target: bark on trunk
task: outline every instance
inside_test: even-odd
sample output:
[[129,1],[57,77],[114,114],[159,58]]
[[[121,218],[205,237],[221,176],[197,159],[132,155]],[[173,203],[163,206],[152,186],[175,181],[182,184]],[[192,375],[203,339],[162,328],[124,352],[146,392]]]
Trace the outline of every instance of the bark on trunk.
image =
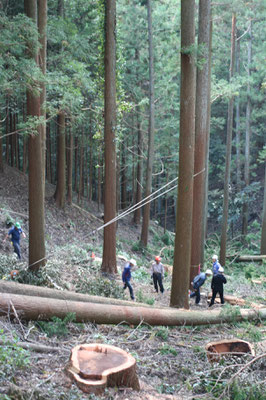
[[261,241],[261,245],[260,247],[262,256],[266,254],[266,163],[265,166],[265,170],[264,187],[264,198],[263,205],[262,224]]
[[193,180],[194,162],[195,118],[195,59],[193,50],[195,43],[195,26],[194,22],[195,4],[195,0],[182,0],[181,5],[181,75],[180,98],[180,126],[179,149],[179,167],[178,198],[176,224],[176,229],[173,274],[170,303],[172,307],[182,307],[189,308],[188,294],[190,273],[191,255],[192,212],[193,208]]
[[[151,1],[149,0],[147,1],[148,23],[149,52],[149,132],[148,155],[147,164],[146,179],[146,183],[145,198],[151,195],[152,189],[152,172],[154,156],[154,96],[154,67],[153,44],[152,19],[152,8]],[[150,201],[143,207],[143,218],[141,236],[141,243],[146,247],[148,243],[148,237],[150,218]]]
[[63,291],[55,289],[48,288],[31,285],[20,284],[16,282],[0,281],[0,293],[10,293],[14,294],[31,296],[51,298],[62,300],[84,302],[118,305],[135,306],[150,307],[150,306],[143,304],[135,302],[113,298],[109,298],[98,296],[89,295],[78,293],[71,291]]
[[[55,316],[62,319],[69,313],[75,313],[76,317],[76,322],[92,322],[98,324],[118,324],[123,322],[134,325],[144,322],[153,326],[157,325],[174,326],[217,324],[224,322],[228,323],[234,321],[266,319],[266,308],[258,310],[253,310],[241,309],[238,315],[224,313],[220,310],[206,311],[192,311],[172,309],[162,309],[139,307],[131,307],[112,305],[90,303],[42,298],[31,296],[25,296],[5,293],[1,293],[0,300],[0,315],[8,315],[12,318],[16,317],[16,313],[20,318],[27,320],[48,320]],[[14,315],[13,308],[17,311]]]
[[[221,265],[225,266],[226,256],[226,249],[227,235],[228,219],[229,197],[230,174],[231,164],[232,135],[233,121],[233,116],[234,100],[233,95],[229,101],[228,108],[227,131],[226,155],[225,176],[224,180],[223,211],[222,227],[220,249],[220,261]],[[229,75],[229,82],[232,78],[234,73],[235,49],[236,23],[236,17],[233,13],[232,20],[231,45],[231,59]]]

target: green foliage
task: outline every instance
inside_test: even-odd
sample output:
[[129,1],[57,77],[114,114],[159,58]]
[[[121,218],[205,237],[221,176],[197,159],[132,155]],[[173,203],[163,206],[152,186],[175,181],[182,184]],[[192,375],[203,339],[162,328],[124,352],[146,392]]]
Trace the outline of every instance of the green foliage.
[[159,328],[156,332],[155,336],[160,338],[165,341],[167,341],[169,334],[169,332],[168,327],[161,327],[163,328]]
[[144,295],[142,291],[143,290],[138,290],[136,294],[136,298],[138,302],[147,304],[152,305],[153,305],[155,301],[154,298],[150,298],[150,297]]
[[80,281],[76,282],[78,292],[87,294],[107,297],[118,298],[124,298],[124,293],[123,288],[119,285],[118,285],[116,281],[100,276],[101,277],[97,277],[94,279],[90,278],[89,280],[84,279],[83,281],[79,280]]
[[9,382],[15,374],[17,369],[22,370],[26,368],[30,363],[30,352],[22,348],[18,345],[18,338],[14,335],[11,341],[5,337],[3,329],[0,329],[0,336],[3,343],[0,347],[0,383],[4,383],[8,378]]
[[225,304],[222,309],[220,315],[223,318],[227,318],[229,317],[231,321],[229,321],[233,324],[236,324],[237,322],[238,317],[241,316],[240,307],[238,306],[233,306],[229,304]]
[[76,314],[74,313],[68,313],[63,319],[57,318],[59,317],[54,316],[50,319],[53,320],[48,322],[44,321],[40,321],[36,323],[37,327],[38,325],[42,331],[47,334],[48,337],[56,336],[59,337],[68,335],[69,333],[67,325],[72,322],[75,322],[76,318]]
[[176,356],[177,356],[178,353],[176,349],[172,347],[167,344],[164,344],[160,349],[159,347],[159,352],[162,354],[170,354]]

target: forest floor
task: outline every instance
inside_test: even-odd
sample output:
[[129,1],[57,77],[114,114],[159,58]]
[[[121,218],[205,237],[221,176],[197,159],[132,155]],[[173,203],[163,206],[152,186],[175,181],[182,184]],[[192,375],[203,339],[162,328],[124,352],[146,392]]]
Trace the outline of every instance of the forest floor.
[[[99,325],[92,323],[76,323],[72,321],[55,319],[51,322],[23,321],[19,319],[11,321],[8,315],[0,317],[0,338],[2,342],[0,350],[0,400],[18,399],[25,400],[47,400],[115,399],[119,400],[188,399],[266,399],[263,389],[265,383],[266,365],[265,321],[248,322],[192,327],[187,326],[177,327],[150,326],[144,322],[135,327],[124,324],[112,325]],[[121,273],[125,259],[136,258],[138,266],[133,272],[132,283],[137,301],[156,307],[170,306],[171,273],[167,274],[164,282],[165,294],[156,294],[150,280],[150,266],[154,256],[160,253],[164,247],[172,247],[159,239],[165,234],[155,222],[151,222],[149,248],[145,251],[137,246],[141,228],[133,225],[132,214],[119,221],[117,230],[118,274],[113,282],[103,278],[100,273],[100,259],[102,250],[103,230],[94,231],[103,225],[101,217],[102,210],[94,203],[66,205],[64,210],[57,209],[53,201],[54,185],[46,184],[46,241],[47,263],[40,275],[34,279],[27,271],[28,239],[21,239],[23,259],[18,262],[9,243],[0,242],[0,279],[11,280],[10,272],[15,269],[19,270],[18,281],[97,295],[129,299],[129,293],[122,290]],[[109,343],[127,351],[135,357],[141,390],[137,392],[129,388],[108,388],[102,396],[84,394],[69,380],[64,371],[69,359],[71,349],[79,343]],[[9,219],[19,220],[28,237],[28,210],[27,177],[15,169],[5,166],[5,173],[0,175],[0,237],[4,238],[8,230],[5,222]],[[258,279],[265,275],[265,264],[253,263],[237,265],[231,262],[226,268],[227,283],[226,292],[244,298],[248,304],[255,302],[265,305],[265,283],[261,285],[252,283],[251,277]],[[208,361],[205,347],[210,341],[237,338],[249,341],[256,354],[222,359],[214,364]],[[55,351],[40,352],[22,349],[17,341],[54,347]],[[200,306],[195,306],[194,300],[190,302],[190,308],[204,311],[208,310],[207,296],[210,286],[206,283]],[[224,305],[225,312],[237,315],[237,306]],[[218,248],[211,245],[207,250],[208,256]],[[91,257],[92,252],[97,256],[94,262]],[[214,308],[222,307],[217,303]]]

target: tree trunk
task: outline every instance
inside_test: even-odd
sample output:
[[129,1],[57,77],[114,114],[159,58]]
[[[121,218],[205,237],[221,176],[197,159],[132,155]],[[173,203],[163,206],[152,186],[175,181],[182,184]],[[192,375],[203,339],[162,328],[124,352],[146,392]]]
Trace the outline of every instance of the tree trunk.
[[66,175],[65,148],[65,113],[61,110],[58,115],[58,130],[57,153],[57,181],[56,190],[54,196],[56,204],[60,208],[64,208],[65,204]]
[[[252,42],[251,25],[250,21],[249,31],[248,46],[248,63],[247,68],[248,72],[247,93],[246,116],[246,128],[245,147],[245,151],[244,174],[244,180],[245,188],[248,188],[250,181],[250,148],[251,126],[251,90],[250,86],[251,82],[251,73],[252,51]],[[247,193],[244,197],[243,211],[242,228],[242,234],[244,237],[247,235],[248,221],[248,196]]]
[[193,198],[194,147],[195,134],[195,63],[193,51],[190,48],[195,46],[195,25],[194,21],[195,5],[195,0],[181,0],[181,74],[180,97],[180,126],[179,149],[179,167],[178,198],[176,224],[176,230],[174,256],[172,284],[170,302],[171,307],[178,307],[189,308],[188,295],[191,258],[191,244],[192,222]]
[[[241,189],[241,152],[240,131],[240,102],[239,95],[236,100],[236,119],[235,117],[236,123],[235,133],[236,139],[236,181],[237,193],[240,193]],[[240,39],[237,40],[236,53],[236,74],[239,75],[240,73]]]
[[[3,173],[4,171],[3,155],[3,147],[2,142],[3,144],[2,133],[2,129],[0,129],[0,173]],[[0,121],[1,119],[1,113],[0,115]]]
[[198,268],[199,264],[203,267],[204,259],[204,244],[205,240],[204,233],[204,228],[205,202],[206,196],[205,192],[206,188],[205,184],[206,174],[206,163],[208,130],[208,111],[209,105],[208,103],[209,97],[208,93],[209,89],[209,65],[210,67],[209,59],[210,25],[211,7],[210,0],[200,0],[199,7],[199,21],[198,48],[202,49],[198,55],[198,63],[202,66],[197,68],[196,98],[195,115],[195,142],[194,165],[193,202],[192,236],[191,255],[190,283],[198,273]]
[[[152,172],[154,156],[154,67],[153,44],[152,17],[152,11],[151,0],[147,0],[148,26],[149,53],[149,131],[148,154],[146,174],[146,181],[145,198],[151,195],[152,189]],[[148,235],[150,219],[150,200],[143,206],[143,216],[141,236],[141,243],[146,247],[148,243]]]
[[262,255],[266,255],[266,163],[265,165],[265,169],[264,188],[264,195],[263,206],[262,223],[261,242],[261,247],[260,245],[261,253]]
[[72,193],[73,195],[72,189],[72,185],[73,165],[73,143],[74,141],[72,131],[71,121],[70,120],[69,133],[68,152],[68,156],[67,175],[67,200],[70,205],[72,204]]
[[[116,214],[116,127],[116,36],[116,0],[107,0],[105,6],[106,29],[105,44],[105,86],[104,133],[105,149],[104,153],[105,157],[104,209],[104,222],[105,224],[115,218]],[[116,255],[116,223],[112,223],[104,228],[103,259],[101,269],[102,273],[109,274],[113,274],[117,272]]]
[[[233,118],[234,98],[235,97],[231,96],[228,106],[227,132],[226,157],[225,173],[224,184],[223,207],[223,212],[222,227],[220,247],[220,261],[221,265],[225,266],[226,256],[226,251],[227,231],[228,219],[229,197],[230,175],[231,154],[232,144],[232,136]],[[236,17],[233,13],[232,20],[231,45],[231,58],[229,75],[229,79],[231,82],[234,72],[235,48],[236,24]]]
[[33,296],[42,297],[52,298],[60,300],[74,301],[95,303],[106,304],[118,305],[137,306],[150,307],[147,305],[143,304],[126,300],[90,295],[78,293],[72,291],[60,290],[43,287],[36,286],[32,285],[21,284],[16,282],[9,282],[0,280],[0,293],[11,293],[21,295]]
[[[28,178],[29,185],[29,270],[38,270],[41,266],[45,264],[45,241],[44,234],[45,230],[44,217],[44,185],[42,184],[44,175],[43,171],[44,165],[42,157],[42,142],[41,131],[38,127],[37,135],[29,135],[29,180]],[[27,90],[27,116],[40,117],[40,96],[29,90]],[[25,14],[32,19],[35,24],[37,24],[37,7],[36,0],[24,0]],[[31,45],[28,50],[34,60],[38,65],[38,55],[32,47]]]
[[[40,37],[39,39],[41,47],[39,51],[39,64],[41,69],[44,76],[46,75],[47,49],[47,32],[46,34],[47,26],[47,0],[38,0],[38,28]],[[43,164],[42,168],[43,172],[43,178],[44,192],[45,190],[45,173],[46,141],[46,122],[44,122],[40,127],[41,140],[42,150],[42,158]],[[43,116],[45,121],[46,121],[46,111],[45,107],[46,99],[46,86],[43,81],[40,86],[41,87],[40,100],[41,116]]]
[[189,311],[183,310],[161,309],[142,307],[131,307],[112,305],[90,303],[42,298],[31,296],[25,296],[13,294],[2,293],[0,297],[0,315],[8,315],[14,318],[13,307],[21,319],[28,320],[48,320],[54,317],[64,319],[68,313],[75,313],[76,317],[76,322],[92,322],[98,324],[118,324],[125,323],[137,325],[141,322],[154,326],[158,325],[173,326],[202,325],[226,323],[234,321],[266,319],[266,308],[257,311],[242,309],[238,315],[226,313],[222,313],[221,310],[203,311]]
[[[137,113],[137,128],[138,136],[137,157],[137,178],[136,187],[135,204],[137,204],[141,202],[142,196],[142,182],[143,160],[143,140],[141,126],[139,119],[139,114],[140,110],[138,105],[136,109]],[[140,207],[136,209],[135,208],[133,220],[135,224],[139,225],[140,224],[141,216],[141,207]]]

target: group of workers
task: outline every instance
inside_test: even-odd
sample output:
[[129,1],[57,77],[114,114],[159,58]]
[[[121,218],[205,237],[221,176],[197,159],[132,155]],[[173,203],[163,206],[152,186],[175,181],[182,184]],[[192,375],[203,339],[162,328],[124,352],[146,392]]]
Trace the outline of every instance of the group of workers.
[[[227,282],[224,273],[224,269],[219,263],[217,255],[213,255],[212,258],[213,265],[212,266],[212,270],[207,268],[206,272],[201,272],[195,277],[191,283],[193,290],[190,294],[191,298],[195,297],[195,303],[197,306],[200,302],[200,288],[205,282],[208,277],[212,276],[211,286],[212,292],[212,297],[209,306],[210,307],[213,305],[217,294],[220,296],[221,304],[224,304],[223,285]],[[163,282],[164,272],[164,268],[160,257],[156,255],[155,259],[155,263],[152,264],[151,271],[151,277],[153,281],[154,288],[156,293],[160,291],[162,294],[164,291]],[[124,284],[124,291],[127,287],[129,290],[131,299],[135,300],[133,289],[130,283],[131,277],[131,268],[136,267],[136,261],[132,258],[125,266],[122,275],[122,280]]]
[[[208,269],[204,272],[200,272],[193,280],[191,283],[193,290],[190,294],[190,298],[195,297],[195,303],[197,306],[200,302],[200,288],[205,282],[208,277],[212,276],[211,286],[212,292],[212,296],[209,307],[213,306],[217,293],[220,296],[221,304],[224,304],[223,285],[227,282],[224,273],[224,269],[219,263],[217,255],[213,255],[212,260],[213,264],[212,269]],[[164,276],[164,268],[160,256],[156,256],[151,268],[151,277],[153,281],[154,288],[156,293],[160,292],[164,292],[163,280]],[[16,222],[14,226],[10,229],[4,239],[4,243],[9,236],[13,245],[14,251],[17,255],[19,260],[21,259],[20,240],[21,235],[25,238],[26,236],[19,222]],[[131,277],[131,268],[136,267],[136,262],[134,259],[130,259],[130,261],[126,263],[122,275],[122,280],[124,284],[124,289],[128,288],[132,300],[135,300],[133,289],[130,283]]]

